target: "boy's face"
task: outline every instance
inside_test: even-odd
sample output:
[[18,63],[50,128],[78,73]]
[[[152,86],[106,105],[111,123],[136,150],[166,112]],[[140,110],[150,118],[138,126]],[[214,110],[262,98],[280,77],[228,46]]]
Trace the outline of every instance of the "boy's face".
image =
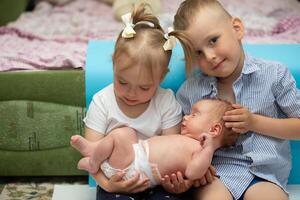
[[181,134],[184,135],[197,139],[199,139],[199,137],[203,132],[208,133],[213,125],[216,121],[214,118],[215,105],[212,101],[202,100],[193,105],[190,115],[186,115],[184,116],[181,128]]
[[194,45],[197,57],[197,62],[202,72],[210,76],[213,76],[219,78],[229,78],[237,73],[239,74],[243,64],[244,55],[241,45],[241,40],[243,36],[243,26],[241,21],[236,18],[231,18],[224,13],[219,9],[212,7],[201,8],[200,12],[191,20],[191,25],[186,31]]

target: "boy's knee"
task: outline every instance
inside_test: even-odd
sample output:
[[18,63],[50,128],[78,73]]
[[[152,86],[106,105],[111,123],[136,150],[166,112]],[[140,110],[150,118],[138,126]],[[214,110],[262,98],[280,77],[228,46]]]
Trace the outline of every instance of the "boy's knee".
[[[288,195],[277,185],[273,183],[265,181],[254,184],[246,190],[244,197],[244,200],[269,200],[267,199],[274,200],[288,200]],[[268,194],[266,197],[265,194]]]
[[195,192],[195,198],[193,199],[200,200],[220,200],[218,199],[227,200],[233,200],[233,198],[230,192],[220,180],[216,178],[213,182],[207,185],[199,187]]

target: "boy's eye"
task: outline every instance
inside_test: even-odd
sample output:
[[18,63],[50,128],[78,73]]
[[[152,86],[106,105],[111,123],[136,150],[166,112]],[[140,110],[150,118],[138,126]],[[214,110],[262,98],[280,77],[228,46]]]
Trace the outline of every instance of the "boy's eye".
[[199,56],[203,53],[202,52],[201,50],[197,50],[196,53],[197,56]]
[[211,45],[215,44],[218,40],[218,37],[215,37],[213,38],[209,41],[210,46]]

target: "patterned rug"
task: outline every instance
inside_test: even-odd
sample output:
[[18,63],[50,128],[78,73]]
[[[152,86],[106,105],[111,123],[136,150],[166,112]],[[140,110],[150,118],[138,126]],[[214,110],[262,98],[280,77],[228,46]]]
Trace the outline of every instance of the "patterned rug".
[[15,177],[11,178],[4,177],[0,177],[0,194],[1,192],[0,199],[3,200],[51,200],[52,198],[54,186],[56,184],[87,184],[87,177],[20,177],[22,178]]

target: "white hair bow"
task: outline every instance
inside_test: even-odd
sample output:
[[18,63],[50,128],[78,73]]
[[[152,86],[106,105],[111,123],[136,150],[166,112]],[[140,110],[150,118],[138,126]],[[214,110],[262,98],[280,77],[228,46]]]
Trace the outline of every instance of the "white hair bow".
[[134,37],[134,36],[136,33],[133,28],[134,28],[134,23],[133,25],[132,20],[131,13],[128,13],[121,16],[122,20],[125,25],[125,27],[122,33],[122,37],[125,38],[130,38]]
[[165,39],[168,40],[164,43],[163,47],[165,51],[170,50],[172,50],[176,45],[176,37],[174,36],[169,36],[169,33],[173,31],[173,28],[171,27],[168,28],[168,33],[164,34]]

